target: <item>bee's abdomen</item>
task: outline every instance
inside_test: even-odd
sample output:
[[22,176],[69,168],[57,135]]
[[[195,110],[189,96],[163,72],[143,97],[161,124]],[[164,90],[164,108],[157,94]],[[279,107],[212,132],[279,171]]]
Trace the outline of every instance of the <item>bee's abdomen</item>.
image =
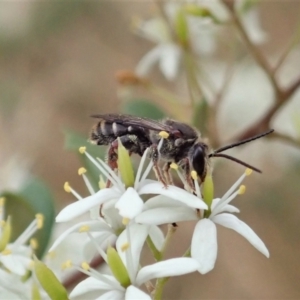
[[109,145],[119,137],[130,134],[134,134],[142,140],[147,140],[148,142],[149,131],[143,128],[130,126],[125,126],[119,123],[113,122],[108,122],[104,120],[102,120],[96,124],[92,129],[90,136],[90,139],[92,143],[99,145]]

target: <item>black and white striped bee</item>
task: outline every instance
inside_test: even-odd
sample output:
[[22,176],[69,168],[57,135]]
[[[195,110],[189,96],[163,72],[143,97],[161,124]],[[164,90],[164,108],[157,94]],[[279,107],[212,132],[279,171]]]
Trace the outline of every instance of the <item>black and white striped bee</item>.
[[[119,138],[126,149],[131,153],[135,153],[141,156],[149,146],[154,169],[159,180],[166,185],[173,183],[169,171],[171,163],[177,163],[183,170],[188,184],[193,188],[193,184],[190,175],[192,170],[196,171],[200,181],[200,183],[204,181],[209,167],[209,162],[212,157],[222,157],[236,162],[257,172],[261,172],[260,170],[250,165],[231,156],[221,153],[226,150],[249,142],[270,134],[274,130],[270,130],[263,133],[242,141],[222,147],[214,151],[210,150],[208,145],[201,139],[200,134],[197,130],[187,124],[170,119],[166,119],[162,121],[158,121],[146,118],[122,114],[100,114],[90,116],[99,119],[98,123],[93,127],[90,136],[90,141],[97,145],[110,145],[108,157],[108,163],[113,168],[117,167],[116,163],[117,159],[116,149],[118,144],[117,138]],[[163,140],[161,147],[158,152],[157,146],[161,138],[160,132],[164,131],[168,133],[168,137]],[[158,164],[159,160],[165,161],[162,174]]]

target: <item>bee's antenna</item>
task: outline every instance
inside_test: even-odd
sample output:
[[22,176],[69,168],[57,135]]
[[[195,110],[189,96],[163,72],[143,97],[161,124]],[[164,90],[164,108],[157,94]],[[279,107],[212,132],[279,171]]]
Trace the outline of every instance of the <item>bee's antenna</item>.
[[208,156],[210,157],[222,157],[233,161],[238,163],[259,173],[262,173],[262,171],[242,161],[236,158],[226,154],[220,153],[213,153]]
[[209,157],[217,156],[215,154],[219,153],[224,151],[244,144],[260,138],[265,136],[273,132],[274,130],[275,129],[271,129],[263,133],[252,137],[235,143],[222,147],[216,150],[211,154],[210,153]]

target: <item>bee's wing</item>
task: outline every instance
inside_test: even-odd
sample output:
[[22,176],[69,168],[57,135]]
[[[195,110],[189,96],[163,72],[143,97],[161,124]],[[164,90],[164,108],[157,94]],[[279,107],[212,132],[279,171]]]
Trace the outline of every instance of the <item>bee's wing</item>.
[[139,127],[156,131],[163,131],[172,132],[173,128],[170,126],[154,120],[147,118],[139,117],[130,115],[122,114],[96,114],[98,115],[93,115],[90,117],[96,118],[112,123],[118,123],[122,125],[129,126]]

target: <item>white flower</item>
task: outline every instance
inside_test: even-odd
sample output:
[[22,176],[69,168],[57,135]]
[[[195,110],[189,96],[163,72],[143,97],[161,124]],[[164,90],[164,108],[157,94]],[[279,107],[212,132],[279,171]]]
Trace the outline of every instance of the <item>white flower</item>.
[[130,224],[122,233],[119,237],[116,244],[117,253],[121,259],[124,266],[125,266],[129,281],[125,286],[122,286],[118,280],[113,275],[103,275],[93,270],[86,270],[85,273],[90,276],[90,277],[78,284],[70,294],[70,299],[75,299],[83,296],[90,299],[113,299],[151,299],[150,296],[139,289],[140,286],[150,280],[163,277],[176,276],[185,274],[196,271],[199,266],[198,262],[192,258],[177,258],[159,262],[140,268],[140,256],[143,245],[149,233],[149,226],[134,224]]
[[[249,226],[240,220],[235,216],[231,214],[240,212],[237,208],[229,204],[237,195],[244,192],[244,186],[239,187],[244,178],[251,173],[250,170],[247,170],[233,185],[225,194],[221,199],[219,198],[214,199],[211,208],[211,213],[207,218],[203,218],[203,212],[196,211],[195,209],[183,204],[166,199],[159,196],[149,200],[146,204],[148,209],[135,218],[136,223],[153,224],[153,220],[155,220],[154,224],[158,225],[168,223],[193,220],[198,220],[194,230],[191,246],[191,257],[196,259],[200,265],[198,271],[203,274],[207,273],[214,268],[217,255],[217,231],[215,223],[234,230],[245,238],[259,251],[267,257],[269,257],[269,253],[266,247],[262,241]],[[198,197],[201,197],[200,188],[195,180],[196,189]]]
[[243,6],[246,4],[244,3],[248,0],[236,0],[235,3],[235,9],[237,13],[241,12],[240,17],[241,17],[241,21],[247,32],[251,41],[255,44],[264,44],[268,39],[268,35],[261,27],[261,25],[259,17],[259,13],[258,9],[254,6],[244,12],[243,11]]
[[69,205],[60,212],[56,218],[56,222],[61,222],[68,221],[92,209],[98,208],[104,204],[115,207],[118,209],[121,216],[128,219],[132,219],[144,210],[144,202],[140,196],[146,194],[158,194],[167,196],[175,200],[183,202],[187,202],[189,206],[200,209],[207,209],[207,205],[203,201],[179,188],[174,186],[169,186],[165,188],[162,183],[152,180],[146,179],[153,165],[152,161],[150,162],[143,175],[142,174],[142,170],[147,156],[148,148],[143,155],[135,179],[134,186],[126,189],[124,184],[120,178],[101,160],[98,162],[86,152],[85,153],[90,160],[98,167],[102,174],[112,183],[112,187],[102,189],[94,194]]
[[[5,222],[2,218],[2,226],[0,230],[0,234],[1,246],[2,248],[0,254],[0,262],[6,269],[15,274],[21,276],[25,275],[30,268],[34,246],[34,242],[32,242],[32,245],[25,245],[29,239],[38,229],[42,228],[43,224],[43,215],[37,214],[35,219],[31,223],[17,239],[12,243],[8,243],[4,241],[9,239],[11,234],[7,232],[11,230],[9,227],[11,226],[9,221]],[[4,200],[2,197],[0,200],[0,209],[3,213],[4,209]],[[2,213],[0,217],[3,217]]]

